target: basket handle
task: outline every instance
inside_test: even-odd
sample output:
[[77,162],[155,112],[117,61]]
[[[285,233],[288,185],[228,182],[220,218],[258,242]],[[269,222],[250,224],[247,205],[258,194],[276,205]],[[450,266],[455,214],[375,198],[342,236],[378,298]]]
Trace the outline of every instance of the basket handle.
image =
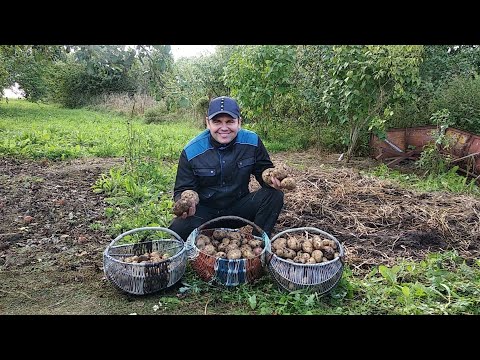
[[204,223],[198,227],[198,230],[208,229],[210,225],[211,225],[217,222],[228,220],[232,220],[245,222],[246,224],[250,225],[257,230],[260,234],[265,232],[258,225],[244,218],[236,216],[222,216],[210,220]]
[[124,237],[131,234],[141,231],[146,231],[150,230],[155,231],[162,231],[174,236],[175,238],[183,243],[184,242],[182,238],[175,232],[170,229],[162,227],[142,227],[138,228],[132,229],[123,233],[118,236],[110,243],[109,247],[113,246],[114,244]]

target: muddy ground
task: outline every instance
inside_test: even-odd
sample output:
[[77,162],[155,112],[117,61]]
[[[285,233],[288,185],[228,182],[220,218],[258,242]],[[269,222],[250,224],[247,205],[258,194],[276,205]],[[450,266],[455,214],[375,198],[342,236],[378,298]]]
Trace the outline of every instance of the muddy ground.
[[[2,158],[0,165],[0,314],[107,314],[152,313],[149,298],[120,293],[103,275],[102,252],[113,238],[105,232],[109,222],[104,213],[105,205],[103,195],[93,193],[91,187],[98,177],[110,168],[122,164],[122,159],[89,158],[62,162],[16,160]],[[365,177],[358,171],[378,165],[371,159],[354,159],[346,166],[335,161],[338,156],[307,152],[273,155],[271,160],[284,162],[293,168],[298,187],[285,195],[285,207],[273,233],[292,227],[314,226],[335,235],[345,247],[347,262],[354,273],[362,274],[378,264],[392,265],[401,259],[420,260],[430,252],[454,249],[468,260],[478,257],[479,222],[480,206],[478,201],[470,197],[447,194],[421,194],[401,189],[393,185]],[[205,306],[186,303],[183,311],[190,314],[203,313]],[[176,296],[179,287],[171,289],[169,295]],[[216,309],[215,313],[222,313],[222,309]]]

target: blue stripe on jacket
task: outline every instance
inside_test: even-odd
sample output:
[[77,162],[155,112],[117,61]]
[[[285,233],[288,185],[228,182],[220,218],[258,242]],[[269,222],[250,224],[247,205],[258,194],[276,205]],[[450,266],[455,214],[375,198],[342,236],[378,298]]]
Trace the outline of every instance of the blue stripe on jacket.
[[[209,129],[205,129],[203,132],[198,135],[187,144],[184,149],[188,160],[189,161],[194,158],[213,148],[209,141],[210,137],[210,133]],[[241,129],[237,135],[236,143],[241,144],[245,144],[249,145],[258,146],[258,135],[250,130]]]

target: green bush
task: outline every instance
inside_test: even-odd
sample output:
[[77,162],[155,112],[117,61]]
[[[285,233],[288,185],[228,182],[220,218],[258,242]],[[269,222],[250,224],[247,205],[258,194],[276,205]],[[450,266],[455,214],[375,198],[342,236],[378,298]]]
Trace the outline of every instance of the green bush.
[[148,124],[153,123],[162,123],[167,121],[168,111],[165,105],[161,103],[161,104],[152,108],[145,110],[144,116],[145,122],[146,123]]
[[447,84],[438,89],[430,104],[430,114],[443,109],[448,109],[450,114],[451,126],[466,131],[480,134],[480,76],[475,78],[457,77]]

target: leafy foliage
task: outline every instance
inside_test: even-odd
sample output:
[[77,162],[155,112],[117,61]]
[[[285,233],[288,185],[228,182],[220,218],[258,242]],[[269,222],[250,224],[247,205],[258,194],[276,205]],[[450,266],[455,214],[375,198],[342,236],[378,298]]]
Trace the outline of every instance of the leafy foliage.
[[475,133],[480,134],[480,75],[474,78],[460,77],[456,77],[437,90],[430,104],[430,111],[433,113],[445,109],[449,110],[450,118],[450,125],[456,128]]
[[350,129],[349,146],[346,157],[346,162],[352,156],[361,133],[368,126],[370,130],[375,130],[383,132],[386,119],[393,114],[391,107],[392,103],[398,99],[407,96],[409,87],[419,83],[418,67],[421,60],[422,46],[333,46],[332,55],[326,58],[328,71],[325,75],[328,85],[325,89],[323,99],[326,113],[330,120],[342,124],[348,124]]
[[238,47],[232,55],[225,69],[225,84],[231,88],[232,95],[238,99],[242,109],[242,116],[259,124],[258,131],[261,136],[268,140],[268,126],[275,116],[273,104],[277,98],[287,94],[291,89],[291,75],[293,71],[295,62],[295,46],[281,46],[265,45],[263,46],[248,46]]

